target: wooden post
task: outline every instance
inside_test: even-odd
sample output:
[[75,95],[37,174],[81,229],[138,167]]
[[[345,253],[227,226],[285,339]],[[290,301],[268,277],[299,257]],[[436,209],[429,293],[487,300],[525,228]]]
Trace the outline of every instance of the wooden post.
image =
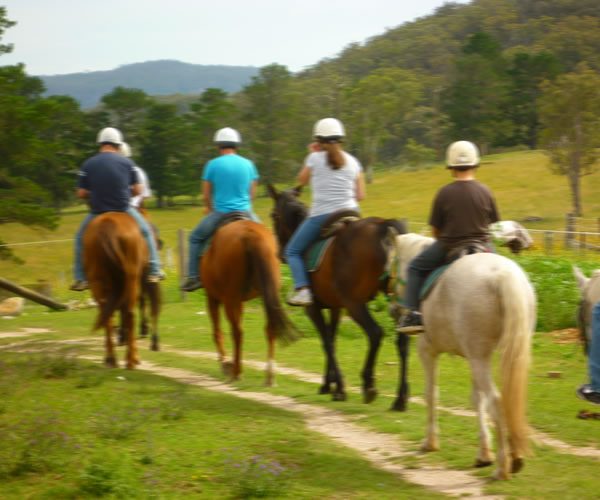
[[568,213],[566,216],[566,225],[564,245],[565,249],[573,246],[573,241],[575,229],[575,217],[573,213]]
[[545,251],[546,255],[551,255],[552,253],[553,241],[553,233],[550,231],[545,231],[544,235],[545,243]]
[[[185,229],[178,229],[178,241],[177,245],[178,249],[178,267],[179,283],[179,287],[184,283],[186,272],[187,266],[187,262],[185,248]],[[186,300],[186,292],[180,289],[180,300],[185,303]]]
[[582,233],[580,233],[580,241],[579,248],[580,254],[581,256],[585,256],[586,250],[586,233],[584,232]]
[[18,295],[56,310],[64,310],[69,309],[67,305],[58,302],[44,295],[38,293],[30,289],[22,287],[0,277],[0,287],[10,291]]

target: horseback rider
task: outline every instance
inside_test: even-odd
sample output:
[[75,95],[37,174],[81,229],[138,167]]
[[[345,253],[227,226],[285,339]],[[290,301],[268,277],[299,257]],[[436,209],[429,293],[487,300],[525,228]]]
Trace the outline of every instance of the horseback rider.
[[204,287],[200,274],[200,252],[204,244],[211,236],[216,229],[219,223],[227,213],[241,211],[246,212],[249,217],[256,222],[260,222],[252,210],[252,201],[255,197],[259,175],[253,162],[237,154],[237,148],[241,142],[241,136],[237,130],[227,127],[219,130],[215,133],[214,140],[219,150],[220,155],[208,162],[204,168],[202,179],[202,191],[207,215],[190,234],[189,239],[188,273],[186,282],[181,286],[181,290],[190,292]]
[[453,142],[448,148],[446,156],[447,167],[457,180],[440,189],[434,200],[429,220],[436,241],[413,259],[408,266],[407,283],[404,298],[404,306],[408,311],[399,319],[396,331],[402,333],[417,333],[424,330],[419,305],[419,293],[429,273],[445,263],[450,252],[471,243],[488,245],[490,241],[488,225],[500,219],[494,198],[488,187],[475,180],[475,170],[479,165],[479,151],[473,143],[466,141]]
[[315,123],[313,135],[318,143],[310,146],[311,153],[307,156],[304,166],[298,176],[299,183],[303,186],[311,183],[312,203],[309,215],[300,225],[285,248],[285,255],[293,277],[295,290],[287,300],[290,305],[304,306],[312,304],[313,298],[302,254],[318,237],[324,221],[334,212],[344,209],[358,209],[358,202],[365,198],[366,192],[362,167],[358,160],[343,150],[341,144],[345,131],[342,123],[334,118],[325,118]]
[[[143,169],[134,163],[133,168],[137,175],[138,181],[142,188],[141,193],[130,198],[130,205],[137,209],[144,208],[144,200],[151,197],[152,193],[147,175]],[[131,158],[132,155],[130,146],[126,142],[122,142],[119,149],[120,153],[127,158]]]
[[591,336],[588,354],[588,363],[590,383],[581,385],[577,390],[577,393],[580,398],[597,405],[600,405],[600,300],[594,304],[592,309]]
[[96,216],[106,212],[125,212],[132,216],[137,222],[150,250],[149,268],[147,278],[147,282],[157,282],[163,279],[160,260],[149,225],[137,210],[130,206],[131,195],[139,195],[142,191],[142,186],[133,168],[133,162],[119,153],[119,149],[123,141],[121,132],[115,128],[108,127],[101,130],[96,137],[99,145],[99,152],[84,162],[78,176],[77,193],[78,198],[89,200],[90,212],[83,221],[76,235],[75,240],[74,282],[69,289],[76,291],[82,291],[88,288],[82,261],[83,245],[82,239],[87,224]]

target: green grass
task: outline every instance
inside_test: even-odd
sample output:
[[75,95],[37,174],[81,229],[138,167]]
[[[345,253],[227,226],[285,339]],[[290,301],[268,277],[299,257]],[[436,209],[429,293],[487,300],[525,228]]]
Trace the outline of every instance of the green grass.
[[[67,353],[43,358],[0,353],[2,367],[19,367],[0,371],[0,426],[57,410],[70,433],[82,442],[82,454],[48,454],[49,466],[42,463],[43,452],[22,459],[21,476],[10,475],[0,483],[1,498],[84,498],[100,492],[114,498],[236,497],[243,478],[233,485],[229,472],[222,468],[222,448],[237,447],[245,457],[257,448],[282,463],[297,464],[301,471],[290,478],[289,498],[414,498],[425,493],[369,466],[352,452],[306,430],[296,415],[194,388],[184,389],[178,384],[149,374],[107,370],[80,361],[74,369]],[[549,331],[575,326],[574,313],[579,296],[570,267],[575,263],[588,273],[600,265],[597,254],[563,250],[557,242],[549,257],[538,239],[538,248],[516,259],[531,277],[538,297],[538,332],[534,335],[529,390],[529,423],[535,428],[572,445],[600,447],[597,422],[574,418],[585,404],[575,398],[574,389],[587,379],[587,366],[579,345],[557,343]],[[413,403],[405,414],[388,411],[396,390],[398,366],[385,300],[381,297],[370,305],[386,334],[375,370],[380,397],[371,405],[363,405],[359,394],[350,392],[347,403],[332,403],[327,396],[317,395],[317,386],[288,376],[277,375],[277,388],[263,388],[264,374],[245,365],[243,380],[236,384],[239,389],[286,395],[302,402],[336,408],[372,430],[394,434],[416,451],[425,434],[425,408]],[[544,220],[527,226],[543,230],[564,228],[564,214],[571,209],[566,179],[549,174],[544,156],[536,151],[487,156],[477,176],[494,190],[503,219],[518,219],[534,214]],[[598,490],[593,483],[599,460],[560,454],[550,448],[535,446],[536,456],[527,460],[525,469],[511,481],[489,484],[486,492],[517,498],[595,498]],[[411,173],[379,172],[368,189],[368,198],[361,204],[364,216],[408,217],[415,231],[427,220],[431,200],[438,188],[452,179],[445,169],[438,167]],[[161,343],[177,349],[215,351],[202,292],[187,295],[187,302],[180,302],[174,266],[162,286],[165,302],[160,324]],[[90,296],[65,290],[71,278],[72,242],[13,247],[26,265],[0,262],[0,275],[25,285],[48,279],[58,300],[66,301]],[[28,303],[23,316],[12,320],[0,319],[0,333],[27,327],[50,328],[54,332],[32,336],[32,340],[98,339],[97,347],[79,344],[72,349],[81,354],[101,354],[100,333],[90,334],[95,311],[49,312],[46,308]],[[399,459],[407,468],[435,464],[471,471],[477,448],[476,420],[440,412],[441,452]],[[313,327],[301,310],[289,308],[289,314],[306,336],[294,345],[276,351],[277,362],[320,375],[325,361]],[[440,404],[447,407],[469,408],[470,374],[465,360],[444,355],[439,366]],[[339,330],[338,357],[348,386],[360,387],[360,371],[366,351],[366,337],[354,323],[345,317]],[[146,422],[114,429],[90,417],[104,408],[121,414],[147,407],[160,409],[166,395],[185,392],[185,405],[175,405],[181,418],[151,418]],[[152,210],[152,218],[161,230],[166,247],[174,258],[178,228],[191,229],[202,218],[201,207],[184,206],[166,210]],[[8,242],[71,239],[84,214],[73,209],[63,215],[59,229],[52,233],[10,224],[0,226],[0,238]],[[148,351],[149,342],[140,340],[140,358],[223,379],[216,361],[173,353]],[[267,353],[260,302],[249,302],[244,321],[244,358],[264,361]],[[600,212],[600,173],[583,178],[583,207],[588,217]],[[416,351],[412,348],[410,366],[411,394],[423,396],[423,375]],[[268,225],[271,199],[257,199],[256,212]],[[289,274],[284,265],[282,295],[291,287]],[[0,337],[0,347],[22,339]],[[562,378],[547,378],[548,371],[561,371]],[[486,468],[473,473],[486,478],[492,472]]]

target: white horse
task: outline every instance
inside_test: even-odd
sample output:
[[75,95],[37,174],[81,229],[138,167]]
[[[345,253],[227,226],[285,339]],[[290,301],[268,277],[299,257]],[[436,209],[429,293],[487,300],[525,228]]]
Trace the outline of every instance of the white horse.
[[531,248],[533,245],[533,241],[528,231],[520,223],[509,220],[507,221],[500,221],[490,224],[489,229],[491,236],[503,246],[508,247],[512,253],[517,254],[522,250]]
[[[489,432],[486,421],[488,411],[496,427],[497,447],[497,467],[493,476],[497,479],[508,479],[511,473],[522,469],[524,455],[530,454],[526,413],[527,387],[531,337],[535,327],[536,315],[536,302],[534,290],[523,270],[510,259],[493,253],[478,253],[462,257],[450,265],[421,304],[425,331],[419,335],[418,344],[419,353],[425,372],[425,394],[428,410],[428,428],[422,451],[440,450],[435,410],[437,405],[436,364],[438,356],[445,352],[464,356],[470,364],[472,379],[472,402],[478,414],[480,448],[475,462],[478,467],[490,465],[493,461]],[[433,239],[415,234],[407,234],[396,237],[397,265],[395,271],[399,277],[396,282],[392,304],[398,304],[397,298],[403,297],[408,264],[418,253],[432,243]],[[502,393],[498,392],[491,374],[491,358],[497,347],[501,350]]]
[[592,274],[591,278],[587,278],[579,268],[573,265],[573,270],[579,290],[580,289],[582,299],[578,310],[577,317],[582,339],[584,343],[584,347],[586,354],[591,340],[592,334],[591,330],[592,308],[600,299],[600,269],[595,270]]

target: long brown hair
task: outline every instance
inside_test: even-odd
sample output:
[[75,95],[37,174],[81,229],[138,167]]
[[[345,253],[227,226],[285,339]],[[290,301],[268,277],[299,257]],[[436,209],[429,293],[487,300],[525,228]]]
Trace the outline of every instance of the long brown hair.
[[322,150],[327,151],[327,162],[330,167],[335,170],[341,168],[345,163],[345,159],[343,154],[343,150],[339,142],[334,142],[328,141],[324,139],[319,139],[319,144]]

